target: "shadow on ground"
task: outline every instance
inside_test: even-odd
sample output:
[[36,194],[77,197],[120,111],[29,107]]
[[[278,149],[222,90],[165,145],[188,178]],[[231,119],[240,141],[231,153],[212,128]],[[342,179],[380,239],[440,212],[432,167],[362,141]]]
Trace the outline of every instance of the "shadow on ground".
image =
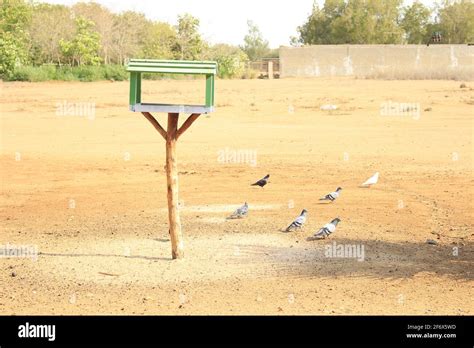
[[[429,272],[441,276],[446,276],[471,282],[474,278],[472,271],[474,267],[474,251],[472,242],[464,242],[464,245],[430,245],[426,243],[414,243],[410,242],[398,243],[383,241],[340,239],[328,239],[324,240],[307,242],[312,244],[304,245],[294,248],[288,248],[247,244],[239,246],[240,256],[232,258],[232,262],[237,262],[250,267],[255,261],[255,256],[262,256],[261,262],[269,262],[273,274],[285,274],[290,277],[332,277],[337,276],[387,278],[410,278],[421,272]],[[358,246],[360,252],[363,245],[363,261],[358,253],[346,254],[342,257],[332,257],[331,251],[334,255],[334,244],[346,246]],[[456,246],[458,253],[456,257]]]

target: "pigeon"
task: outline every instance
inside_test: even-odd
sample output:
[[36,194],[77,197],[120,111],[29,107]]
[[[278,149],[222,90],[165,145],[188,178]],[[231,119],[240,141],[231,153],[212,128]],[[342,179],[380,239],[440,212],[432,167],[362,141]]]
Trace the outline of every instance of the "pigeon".
[[319,199],[320,201],[324,201],[328,200],[332,202],[338,198],[342,189],[341,187],[338,187],[335,192],[330,193],[325,196],[324,197]]
[[377,183],[378,181],[379,176],[379,172],[376,172],[376,173],[361,185],[364,187],[369,187]]
[[324,225],[319,231],[315,233],[312,239],[324,239],[334,232],[336,229],[337,225],[341,220],[338,218],[334,218],[331,222]]
[[228,217],[228,219],[239,219],[245,217],[248,213],[248,205],[246,201],[245,204],[237,209],[233,214]]
[[263,188],[268,182],[270,176],[269,174],[267,175],[263,178],[251,185],[252,186],[259,186]]
[[293,229],[300,229],[305,224],[307,216],[307,210],[305,209],[303,209],[300,215],[286,228],[285,232],[290,232],[292,228]]

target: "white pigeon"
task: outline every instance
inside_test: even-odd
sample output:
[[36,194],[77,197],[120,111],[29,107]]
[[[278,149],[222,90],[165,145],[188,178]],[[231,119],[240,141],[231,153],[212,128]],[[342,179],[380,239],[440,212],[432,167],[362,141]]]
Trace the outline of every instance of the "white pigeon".
[[378,181],[379,176],[379,172],[376,172],[373,176],[366,180],[366,181],[361,185],[365,187],[369,187],[377,183]]
[[338,218],[334,218],[331,222],[326,224],[314,234],[313,239],[324,239],[334,232],[336,229],[337,225],[341,220]]
[[285,232],[290,232],[292,228],[293,229],[300,229],[305,224],[307,217],[307,210],[305,209],[303,209],[300,215],[286,228]]
[[233,214],[228,217],[228,219],[237,219],[245,217],[248,213],[248,205],[246,201],[245,204],[237,209]]

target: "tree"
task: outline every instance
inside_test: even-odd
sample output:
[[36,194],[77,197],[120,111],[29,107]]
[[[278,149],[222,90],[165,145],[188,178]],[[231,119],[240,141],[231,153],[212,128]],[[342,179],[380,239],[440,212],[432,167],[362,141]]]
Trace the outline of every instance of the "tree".
[[29,36],[27,30],[31,16],[31,8],[22,0],[2,0],[0,3],[0,75],[2,78],[11,76],[16,66],[27,62],[28,58],[28,46]]
[[[314,3],[313,10],[306,23],[297,28],[300,35],[298,42],[305,44],[390,44],[401,43],[403,35],[403,30],[399,25],[399,16],[402,0],[326,0],[322,10]],[[293,44],[298,43],[293,39]]]
[[94,23],[82,17],[78,17],[76,20],[77,31],[74,37],[71,41],[60,39],[60,46],[64,56],[69,58],[72,65],[100,65],[101,59],[98,53],[100,46],[100,36],[97,32],[93,30],[94,26]]
[[[336,18],[328,16],[329,8],[329,2],[326,2],[322,10],[320,9],[315,0],[313,7],[312,12],[305,23],[297,28],[300,36],[298,39],[292,38],[293,45],[297,45],[298,43],[307,44],[326,44],[331,43],[332,38],[331,29],[331,22]],[[343,1],[339,1],[341,6],[343,5]],[[335,4],[335,1],[331,2]]]
[[103,62],[107,64],[111,62],[111,58],[113,42],[113,32],[114,14],[105,7],[97,3],[91,2],[87,3],[81,2],[76,4],[72,8],[72,13],[77,17],[82,17],[94,23],[94,28],[100,36],[100,48],[99,52]]
[[399,24],[400,20],[400,15],[402,8],[403,0],[371,0],[373,11],[372,15],[376,17],[375,34],[373,38],[373,44],[402,44],[403,42],[404,33],[403,28],[401,28]]
[[31,61],[35,64],[51,63],[55,62],[60,65],[63,59],[61,48],[59,43],[61,39],[66,40],[71,40],[74,35],[75,29],[75,25],[70,8],[62,5],[41,4],[34,4],[31,22],[29,29],[29,34],[31,39],[30,50]]
[[376,29],[376,24],[377,18],[370,3],[356,0],[349,0],[347,4],[343,1],[337,1],[336,15],[329,17],[329,22],[331,43],[340,44],[355,44],[372,43],[372,38]]
[[174,57],[173,46],[176,45],[177,39],[177,34],[175,29],[167,23],[157,22],[151,22],[147,24],[145,32],[145,39],[141,51],[140,56],[144,58],[167,59],[173,59]]
[[113,61],[123,65],[127,59],[138,56],[145,42],[145,38],[146,28],[149,22],[146,18],[144,14],[131,11],[127,11],[114,17],[113,32],[113,48],[112,52],[113,56]]
[[451,44],[465,44],[474,42],[474,2],[467,0],[461,0],[456,2],[445,0],[444,7],[440,8],[438,13],[439,23],[438,27],[442,34],[443,38],[443,42]]
[[250,61],[256,61],[266,56],[269,50],[269,43],[264,39],[262,34],[257,26],[253,22],[249,20],[247,21],[248,29],[248,34],[244,38],[244,44],[241,48],[247,55]]
[[426,43],[430,21],[431,14],[431,10],[418,1],[415,1],[412,5],[403,9],[403,17],[401,21],[401,26],[405,33],[405,38],[407,43],[411,44],[415,44]]
[[399,27],[398,22],[402,0],[350,0],[345,3],[344,1],[336,0],[335,15],[330,22],[332,43],[337,43],[360,44],[394,44],[401,43],[403,35],[403,30]]
[[173,49],[177,58],[183,60],[193,60],[198,59],[202,51],[203,47],[203,43],[201,37],[199,33],[199,19],[194,17],[189,14],[178,15],[178,23],[176,27],[177,35],[177,39]]
[[245,52],[238,47],[226,44],[216,44],[208,49],[203,57],[207,60],[213,60],[217,62],[219,67],[218,72],[218,76],[221,78],[228,78],[239,77],[243,75],[247,66],[249,59]]

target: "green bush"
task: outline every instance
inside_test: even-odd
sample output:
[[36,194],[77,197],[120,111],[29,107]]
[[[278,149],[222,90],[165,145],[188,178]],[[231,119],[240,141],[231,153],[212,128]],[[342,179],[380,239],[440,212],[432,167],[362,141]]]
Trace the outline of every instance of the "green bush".
[[111,80],[120,81],[127,80],[129,75],[124,66],[120,65],[104,65],[104,75],[106,79]]
[[173,74],[153,73],[142,73],[142,78],[146,80],[191,80],[201,78],[195,75],[177,74]]
[[62,66],[64,67],[60,67],[56,68],[56,72],[55,73],[52,77],[53,80],[66,81],[74,81],[78,80],[76,75],[74,75],[73,68],[72,68],[68,66]]
[[246,70],[246,66],[249,61],[248,55],[238,47],[233,46],[225,44],[217,44],[209,48],[204,58],[207,60],[212,60],[217,61],[218,65],[218,78],[238,78],[242,76]]
[[242,73],[241,78],[244,79],[255,79],[260,76],[260,72],[251,68],[246,68],[244,72]]
[[51,80],[54,76],[54,72],[55,68],[50,66],[35,67],[29,66],[21,66],[15,68],[8,80],[37,82]]
[[84,81],[89,82],[103,80],[105,79],[103,69],[102,67],[94,66],[81,66],[73,68],[73,73],[77,78],[80,81]]
[[92,81],[109,80],[122,81],[128,79],[128,74],[125,67],[121,65],[84,66],[75,67],[65,66],[57,67],[53,65],[44,65],[42,66],[24,66],[16,67],[13,73],[9,76],[8,80],[13,81],[24,81],[35,82],[56,80],[65,81]]

